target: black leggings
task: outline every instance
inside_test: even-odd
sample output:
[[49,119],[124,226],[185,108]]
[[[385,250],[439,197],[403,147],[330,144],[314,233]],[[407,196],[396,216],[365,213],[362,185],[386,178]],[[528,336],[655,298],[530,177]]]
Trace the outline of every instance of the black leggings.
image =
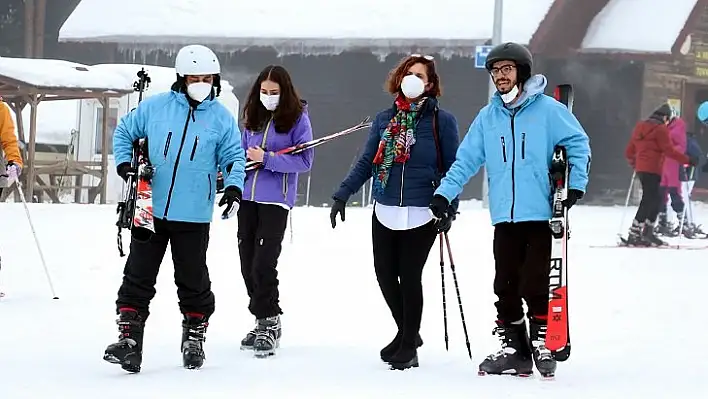
[[640,181],[642,189],[642,196],[640,204],[635,217],[636,221],[641,222],[648,221],[652,223],[656,221],[659,212],[662,207],[662,198],[660,188],[661,176],[657,174],[642,172],[638,172],[637,175]]

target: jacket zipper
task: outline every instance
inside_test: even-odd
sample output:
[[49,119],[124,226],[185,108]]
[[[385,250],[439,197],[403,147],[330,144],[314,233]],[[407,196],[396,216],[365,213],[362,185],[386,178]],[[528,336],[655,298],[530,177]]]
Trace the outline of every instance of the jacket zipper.
[[403,206],[403,199],[404,181],[405,169],[406,163],[403,163],[402,167],[401,180],[400,199],[399,206]]
[[190,161],[193,161],[198,144],[199,140],[199,136],[196,136],[194,142],[190,157]]
[[208,200],[211,201],[212,185],[211,175],[210,174],[206,175],[208,176],[209,189],[208,196]]
[[164,158],[167,158],[170,143],[172,135],[172,134],[171,130],[168,134],[164,149],[164,153],[163,154]]
[[[255,172],[252,184],[251,191],[251,201],[255,201],[255,191],[257,179],[258,175],[260,171],[259,167]],[[272,121],[272,117],[268,122],[264,131],[262,140],[261,144],[261,148],[264,148],[266,143],[267,137],[268,132]]]
[[522,133],[522,142],[521,151],[522,159],[525,159],[525,139],[526,133]]
[[512,223],[514,218],[515,194],[515,142],[514,119],[516,115],[512,114],[511,121],[512,146],[513,151],[512,156],[512,168],[511,172],[512,188],[512,202],[510,215]]
[[169,190],[164,213],[163,218],[167,219],[167,216],[176,179],[176,175],[179,163],[181,153],[183,149],[186,138],[190,118],[193,112],[192,108],[190,106],[188,113],[185,123],[180,145],[175,161],[171,183]]
[[507,163],[507,159],[505,143],[505,138],[502,136],[500,137],[501,141],[502,151],[503,159],[504,163]]

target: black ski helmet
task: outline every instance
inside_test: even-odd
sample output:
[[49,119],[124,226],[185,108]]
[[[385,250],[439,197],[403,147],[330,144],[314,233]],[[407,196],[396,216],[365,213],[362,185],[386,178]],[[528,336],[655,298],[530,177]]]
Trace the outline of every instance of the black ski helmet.
[[485,64],[486,69],[490,72],[495,62],[506,60],[512,61],[516,64],[518,72],[517,77],[520,83],[523,83],[531,77],[531,72],[533,64],[533,58],[531,53],[525,46],[511,42],[507,42],[496,46],[488,53]]

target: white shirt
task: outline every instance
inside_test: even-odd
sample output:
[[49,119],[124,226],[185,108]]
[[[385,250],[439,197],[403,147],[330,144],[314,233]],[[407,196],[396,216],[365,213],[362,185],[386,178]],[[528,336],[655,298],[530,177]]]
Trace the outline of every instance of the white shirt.
[[374,209],[375,215],[380,223],[389,229],[394,230],[411,230],[429,223],[433,218],[428,207],[410,207],[389,206],[376,203]]

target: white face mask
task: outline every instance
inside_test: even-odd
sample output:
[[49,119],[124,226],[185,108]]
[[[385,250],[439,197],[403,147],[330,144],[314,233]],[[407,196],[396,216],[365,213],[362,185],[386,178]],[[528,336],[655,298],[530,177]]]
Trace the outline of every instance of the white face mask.
[[406,75],[402,80],[401,85],[401,89],[403,93],[407,98],[412,99],[418,98],[421,94],[422,95],[425,89],[425,83],[421,79],[414,75]]
[[198,102],[202,102],[203,101],[212,94],[212,84],[204,82],[198,82],[187,85],[187,91],[188,95],[194,100]]
[[264,93],[260,93],[260,100],[266,109],[270,111],[274,111],[277,107],[279,103],[279,100],[280,94],[270,95]]
[[519,92],[518,85],[514,85],[512,89],[507,93],[506,94],[502,94],[500,93],[502,99],[505,104],[508,104],[515,100]]

